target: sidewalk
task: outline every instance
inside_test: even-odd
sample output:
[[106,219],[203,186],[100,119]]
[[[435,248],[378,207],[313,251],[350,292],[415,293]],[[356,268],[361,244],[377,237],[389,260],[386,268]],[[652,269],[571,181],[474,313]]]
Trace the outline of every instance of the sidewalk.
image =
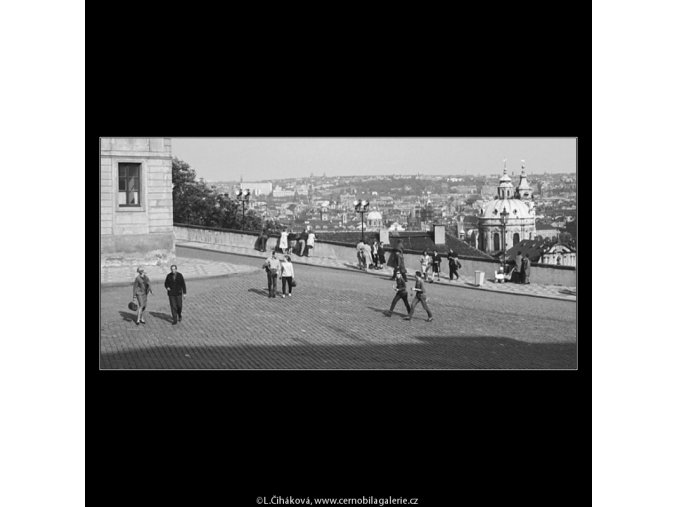
[[[202,260],[181,258],[177,262],[178,270],[188,278],[192,279],[199,278],[209,278],[258,271],[258,269],[252,266]],[[138,266],[122,266],[118,267],[105,267],[101,269],[101,286],[122,286],[127,285],[131,286],[137,274],[136,270]],[[163,284],[166,276],[170,271],[168,267],[143,265],[153,285]]]
[[[569,287],[534,284],[525,285],[510,283],[495,283],[487,279],[485,273],[485,283],[480,288],[476,286],[474,276],[461,275],[459,279],[451,282],[443,277],[441,282],[435,281],[435,284],[461,287],[465,288],[555,299],[576,302],[577,287]],[[261,252],[252,248],[218,245],[207,243],[177,241],[176,246],[215,251],[264,259],[269,256],[269,252]],[[358,263],[348,263],[336,259],[313,257],[300,257],[292,255],[292,263],[301,264],[355,271]],[[198,271],[201,264],[215,272],[221,264],[226,269],[234,269],[233,273],[254,271],[258,269],[245,266],[205,261],[194,261]],[[370,270],[365,272],[366,275],[391,276],[393,271],[389,268],[381,270]],[[182,265],[179,270],[195,278],[201,275],[185,270],[186,261],[182,259]],[[135,275],[133,267],[131,273],[125,279],[127,283],[131,283]],[[407,267],[408,272],[412,272],[408,280],[413,280],[413,273],[417,269],[413,267]],[[149,276],[153,279],[152,275],[149,269]],[[163,281],[166,273],[162,275]],[[237,271],[241,268],[245,271]]]

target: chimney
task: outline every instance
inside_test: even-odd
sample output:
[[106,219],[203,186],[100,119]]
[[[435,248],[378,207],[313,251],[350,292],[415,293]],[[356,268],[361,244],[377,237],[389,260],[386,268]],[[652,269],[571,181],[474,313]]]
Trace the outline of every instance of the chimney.
[[458,238],[462,240],[466,239],[465,238],[465,232],[463,226],[463,219],[464,219],[463,215],[459,215],[457,219],[457,228]]
[[437,245],[442,245],[446,244],[445,231],[445,226],[443,225],[434,225],[434,243]]

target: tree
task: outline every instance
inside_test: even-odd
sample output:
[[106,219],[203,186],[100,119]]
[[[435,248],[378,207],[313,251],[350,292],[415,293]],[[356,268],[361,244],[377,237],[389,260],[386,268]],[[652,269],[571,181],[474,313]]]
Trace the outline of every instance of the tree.
[[481,195],[471,195],[465,199],[466,203],[468,206],[472,206],[476,201],[480,200]]
[[174,222],[211,227],[241,229],[244,221],[244,230],[261,230],[261,218],[252,210],[247,211],[243,220],[242,211],[242,204],[226,195],[218,193],[215,187],[210,187],[202,180],[198,181],[196,171],[185,162],[175,157],[172,161],[173,203]]

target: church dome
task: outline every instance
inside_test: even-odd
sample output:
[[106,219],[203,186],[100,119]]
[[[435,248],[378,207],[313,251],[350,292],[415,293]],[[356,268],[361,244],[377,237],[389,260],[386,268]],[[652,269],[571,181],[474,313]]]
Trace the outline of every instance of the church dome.
[[496,199],[491,201],[484,207],[481,218],[487,219],[494,218],[500,220],[500,213],[505,209],[509,214],[509,219],[520,219],[533,218],[530,206],[524,201],[517,199]]
[[372,211],[370,212],[369,212],[366,218],[367,220],[371,220],[373,221],[378,220],[382,220],[382,216],[380,212],[376,211]]

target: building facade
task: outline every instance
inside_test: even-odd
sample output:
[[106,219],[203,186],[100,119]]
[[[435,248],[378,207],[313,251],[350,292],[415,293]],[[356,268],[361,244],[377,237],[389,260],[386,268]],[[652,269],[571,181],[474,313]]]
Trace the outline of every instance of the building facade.
[[110,265],[134,263],[143,264],[164,264],[173,262],[175,255],[173,222],[171,138],[100,138],[100,249],[102,265]]
[[239,182],[241,183],[232,186],[231,191],[233,196],[240,189],[248,189],[252,195],[257,196],[261,195],[266,196],[270,194],[273,190],[272,183],[270,182]]
[[542,256],[542,262],[546,264],[576,267],[576,253],[575,248],[558,243],[552,246],[545,251]]
[[[478,218],[478,249],[494,255],[510,248],[525,239],[529,240],[533,239],[535,232],[535,208],[531,199],[532,193],[526,175],[524,161],[523,162],[519,186],[515,189],[507,172],[507,167],[504,163],[504,172],[499,181],[497,198],[487,203],[482,209]],[[504,239],[504,227],[500,213],[507,213]]]
[[376,231],[380,230],[383,226],[383,219],[381,213],[377,211],[372,211],[367,214],[366,219],[365,230]]

